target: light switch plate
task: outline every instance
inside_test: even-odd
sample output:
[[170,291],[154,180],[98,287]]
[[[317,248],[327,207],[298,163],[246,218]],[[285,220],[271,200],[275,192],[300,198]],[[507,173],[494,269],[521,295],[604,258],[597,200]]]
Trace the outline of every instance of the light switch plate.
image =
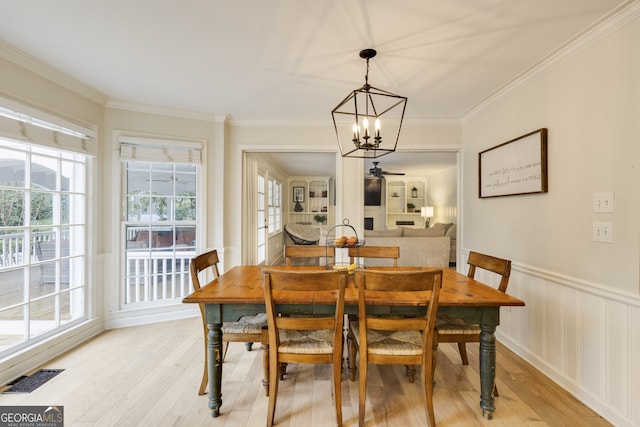
[[593,204],[593,212],[600,213],[614,213],[614,192],[602,192],[600,193],[594,193]]
[[613,224],[610,222],[593,222],[593,228],[592,232],[593,232],[592,240],[595,242],[609,243],[613,243]]

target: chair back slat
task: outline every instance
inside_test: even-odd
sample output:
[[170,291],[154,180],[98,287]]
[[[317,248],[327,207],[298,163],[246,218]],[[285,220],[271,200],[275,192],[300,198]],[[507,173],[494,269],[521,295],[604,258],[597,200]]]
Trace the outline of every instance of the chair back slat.
[[335,255],[335,248],[331,246],[303,245],[286,245],[284,249],[284,254],[287,266],[290,266],[294,264],[296,260],[311,259],[315,258],[318,260],[321,258],[327,257],[333,259]]
[[218,268],[219,258],[216,250],[212,250],[196,256],[190,261],[190,271],[194,288],[197,292],[201,287],[199,276],[200,273],[208,268],[211,268],[215,279],[219,276],[219,270]]
[[[333,270],[302,270],[296,271],[272,269],[264,269],[263,274],[263,279],[265,294],[265,302],[269,324],[275,328],[298,329],[303,330],[318,329],[321,323],[326,325],[337,321],[341,322],[338,328],[342,328],[342,318],[344,314],[344,297],[346,282],[346,273]],[[279,317],[276,308],[276,304],[296,304],[297,298],[301,293],[308,294],[312,292],[326,292],[331,290],[335,295],[335,311],[330,316],[320,317],[309,315],[298,315],[290,317]],[[326,318],[333,319],[329,322],[323,322]],[[330,324],[331,328],[336,325]]]
[[397,267],[400,254],[400,250],[399,246],[363,246],[359,248],[351,247],[348,251],[351,263],[354,263],[356,257],[364,258],[391,259],[394,267]]
[[469,270],[468,271],[468,277],[473,278],[475,277],[476,268],[480,268],[497,274],[501,276],[501,280],[498,289],[502,292],[506,292],[509,281],[511,269],[511,261],[489,255],[476,252],[470,252],[468,259]]
[[[442,270],[400,271],[383,271],[361,270],[356,272],[355,279],[359,297],[359,315],[363,326],[375,329],[388,330],[402,327],[402,330],[408,330],[417,325],[413,330],[433,330],[437,310],[442,279]],[[429,303],[424,317],[420,318],[374,317],[368,317],[366,310],[368,297],[371,292],[375,292],[376,299],[385,300],[393,305],[394,295],[405,292],[416,293],[416,305],[423,304],[428,299]],[[430,295],[424,295],[425,291],[430,291]],[[388,295],[385,299],[384,294]]]

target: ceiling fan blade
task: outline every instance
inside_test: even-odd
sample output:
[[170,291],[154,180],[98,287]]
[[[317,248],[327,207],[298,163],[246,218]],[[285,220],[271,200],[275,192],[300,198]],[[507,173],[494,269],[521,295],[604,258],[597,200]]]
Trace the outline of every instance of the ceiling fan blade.
[[405,173],[401,173],[393,172],[382,171],[381,174],[386,175],[405,175]]

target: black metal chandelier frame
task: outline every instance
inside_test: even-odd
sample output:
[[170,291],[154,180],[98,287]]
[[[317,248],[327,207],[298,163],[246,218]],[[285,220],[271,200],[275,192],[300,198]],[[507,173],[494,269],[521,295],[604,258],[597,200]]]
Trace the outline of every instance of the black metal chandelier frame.
[[[361,58],[366,59],[366,65],[365,84],[359,88],[354,90],[332,110],[332,117],[342,157],[376,158],[396,151],[405,111],[407,98],[372,86],[368,82],[369,66],[369,60],[378,53],[373,49],[363,49],[359,54]],[[399,115],[395,137],[391,144],[383,147],[380,127],[380,119],[385,113],[392,112]],[[344,128],[344,118],[348,118],[353,125],[352,132],[352,137],[348,138]],[[370,122],[376,127],[372,133],[369,129]],[[359,97],[360,103],[365,105],[359,105]]]

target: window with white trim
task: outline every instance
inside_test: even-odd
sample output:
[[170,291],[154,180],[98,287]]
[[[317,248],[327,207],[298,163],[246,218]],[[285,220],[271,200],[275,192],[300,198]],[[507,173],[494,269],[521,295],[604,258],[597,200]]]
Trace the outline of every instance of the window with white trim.
[[93,157],[96,151],[95,137],[92,131],[0,98],[0,358],[50,338],[85,320],[90,316],[88,303],[91,298],[87,284],[88,258],[87,220],[90,216],[87,200],[88,185]]
[[282,226],[281,219],[282,215],[281,208],[281,183],[273,178],[269,178],[268,183],[268,203],[269,213],[268,218],[269,230],[269,234],[273,234],[282,231]]
[[266,200],[267,196],[266,191],[265,176],[261,174],[258,174],[257,179],[257,264],[263,264],[266,259],[267,225]]
[[202,143],[194,143],[143,138],[121,137],[119,142],[122,167],[123,194],[121,230],[123,245],[121,303],[125,306],[150,306],[179,301],[193,290],[189,270],[189,261],[195,256],[197,248],[199,184]]

